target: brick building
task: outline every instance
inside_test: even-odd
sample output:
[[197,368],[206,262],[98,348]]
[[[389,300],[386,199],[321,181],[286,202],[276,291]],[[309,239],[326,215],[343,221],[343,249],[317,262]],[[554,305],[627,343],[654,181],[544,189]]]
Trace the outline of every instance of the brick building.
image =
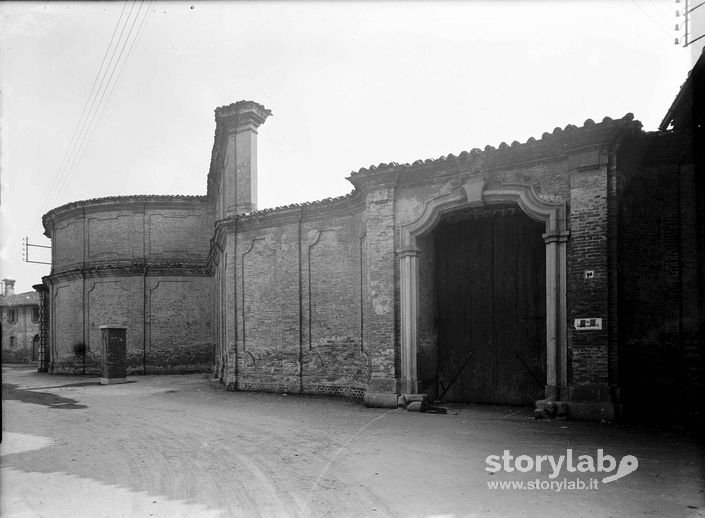
[[39,298],[37,292],[30,292],[15,294],[14,289],[15,280],[3,278],[0,293],[0,324],[2,356],[2,362],[38,362],[40,357],[40,325]]
[[46,213],[43,226],[54,247],[52,273],[46,279],[52,373],[77,369],[73,343],[85,343],[93,370],[99,365],[99,325],[114,323],[128,326],[128,361],[132,372],[210,369],[231,389],[343,395],[367,400],[369,405],[397,406],[398,396],[424,394],[450,401],[528,405],[587,418],[639,417],[655,404],[668,402],[661,415],[696,412],[703,371],[703,163],[693,143],[702,136],[683,118],[679,103],[703,90],[692,85],[701,72],[691,75],[660,131],[646,133],[632,115],[555,129],[541,137],[407,164],[387,163],[353,172],[348,179],[355,189],[344,197],[257,211],[257,133],[271,112],[257,103],[245,101],[215,109],[216,130],[205,196],[127,196],[75,202]]

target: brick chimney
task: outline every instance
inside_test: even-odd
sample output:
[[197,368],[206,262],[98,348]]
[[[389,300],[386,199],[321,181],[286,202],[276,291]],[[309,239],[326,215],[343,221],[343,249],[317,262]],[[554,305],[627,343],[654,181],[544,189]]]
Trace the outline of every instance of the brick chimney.
[[256,102],[248,101],[239,101],[236,103],[218,108],[215,112],[216,122],[223,130],[226,137],[226,155],[224,175],[224,208],[225,216],[246,213],[257,210],[257,129],[271,115],[271,111]]
[[5,295],[14,295],[14,290],[15,280],[11,279],[2,279],[2,293]]

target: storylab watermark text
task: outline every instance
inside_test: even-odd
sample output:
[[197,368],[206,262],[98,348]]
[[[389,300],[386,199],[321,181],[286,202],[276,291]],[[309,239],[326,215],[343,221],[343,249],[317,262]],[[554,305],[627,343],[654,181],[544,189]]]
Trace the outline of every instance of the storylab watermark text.
[[[567,449],[564,455],[514,455],[511,450],[504,450],[501,455],[488,455],[485,460],[486,464],[485,470],[492,475],[499,472],[512,473],[535,473],[548,476],[548,480],[544,478],[537,478],[533,480],[487,480],[488,489],[521,490],[550,490],[554,491],[589,490],[599,489],[599,485],[613,482],[635,471],[638,467],[638,459],[632,455],[624,455],[619,461],[613,456],[605,453],[603,449],[597,449],[595,455],[577,454],[571,449]],[[564,478],[558,478],[562,473]]]

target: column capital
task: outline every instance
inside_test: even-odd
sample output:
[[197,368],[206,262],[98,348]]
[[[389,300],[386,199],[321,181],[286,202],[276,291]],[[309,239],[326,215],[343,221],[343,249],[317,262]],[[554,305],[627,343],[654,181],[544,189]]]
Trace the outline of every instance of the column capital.
[[397,251],[397,255],[401,260],[401,258],[412,257],[417,257],[419,253],[419,250],[414,248],[408,248],[406,249],[402,249]]
[[216,123],[221,124],[229,132],[233,132],[237,133],[248,130],[256,132],[258,127],[265,122],[268,117],[272,115],[271,111],[260,104],[253,101],[239,101],[229,105],[216,108],[215,113]]
[[567,242],[570,234],[568,230],[564,231],[556,230],[542,234],[543,239],[546,244],[553,243],[563,243]]

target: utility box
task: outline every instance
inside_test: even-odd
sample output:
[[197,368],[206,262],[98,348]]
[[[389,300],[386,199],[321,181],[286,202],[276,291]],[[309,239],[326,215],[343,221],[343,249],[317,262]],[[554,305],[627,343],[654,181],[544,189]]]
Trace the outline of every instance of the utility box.
[[126,333],[127,327],[116,325],[104,325],[100,326],[102,338],[102,359],[103,357],[101,384],[106,385],[108,384],[127,383],[126,354]]

